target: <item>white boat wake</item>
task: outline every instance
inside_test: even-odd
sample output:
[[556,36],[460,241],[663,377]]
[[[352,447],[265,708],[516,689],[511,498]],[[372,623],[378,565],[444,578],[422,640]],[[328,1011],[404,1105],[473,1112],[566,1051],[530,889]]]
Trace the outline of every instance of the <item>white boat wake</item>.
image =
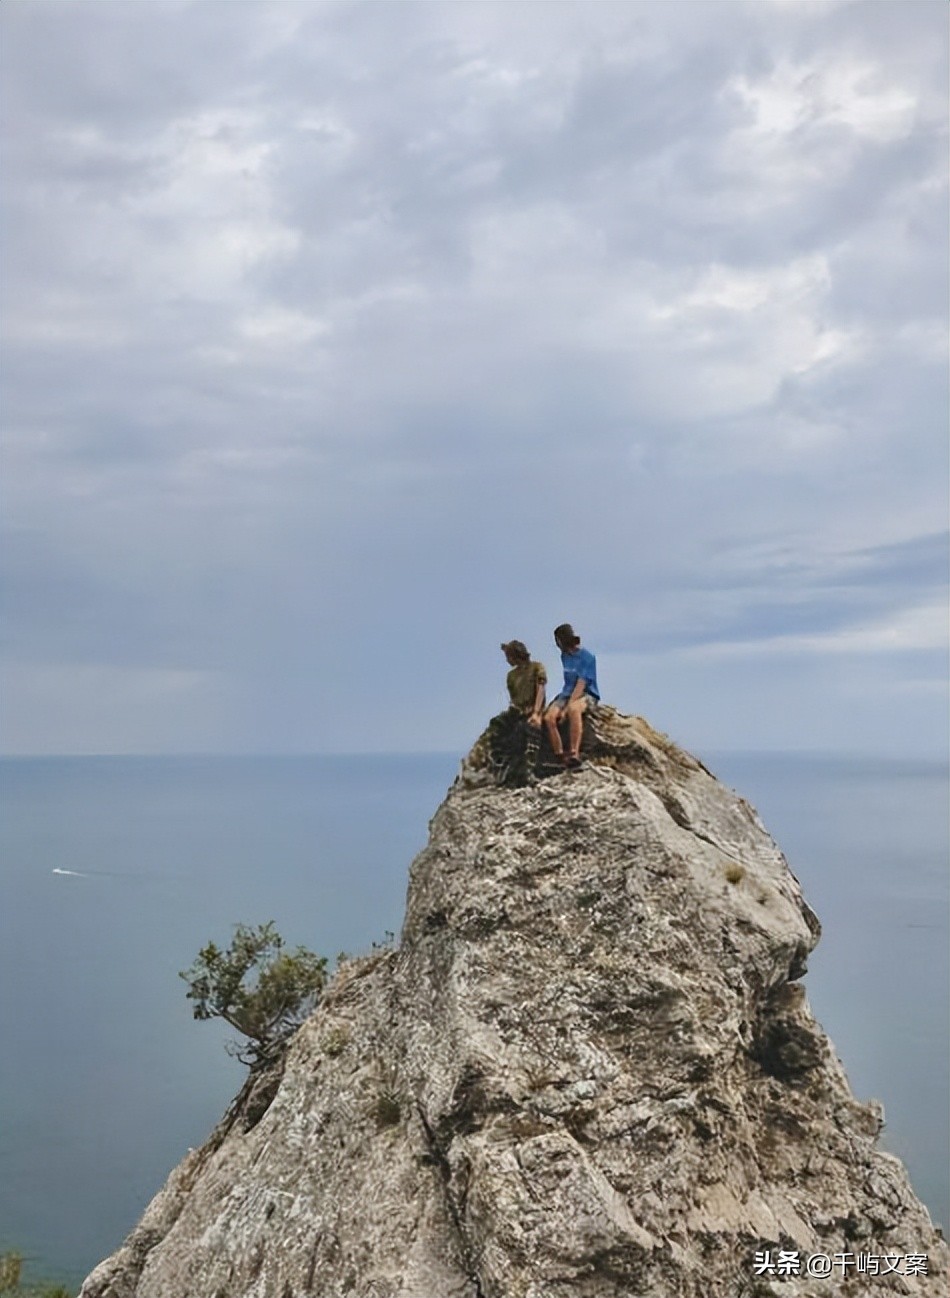
[[95,870],[79,871],[66,868],[54,867],[51,872],[55,875],[75,877],[87,879],[110,878],[136,881],[156,877],[181,877],[177,875],[162,876],[157,872],[153,871],[135,872],[112,870]]

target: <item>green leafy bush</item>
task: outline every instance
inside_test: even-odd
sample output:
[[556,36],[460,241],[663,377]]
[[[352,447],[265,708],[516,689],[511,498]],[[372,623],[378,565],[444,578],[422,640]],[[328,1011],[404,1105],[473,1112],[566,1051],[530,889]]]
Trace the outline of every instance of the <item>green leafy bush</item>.
[[71,1298],[68,1290],[61,1286],[42,1283],[21,1286],[23,1258],[19,1252],[12,1250],[0,1254],[0,1297],[8,1298]]
[[178,975],[188,984],[187,998],[193,1002],[194,1019],[203,1020],[219,1017],[249,1040],[249,1044],[234,1043],[229,1049],[245,1063],[255,1067],[275,1057],[318,1003],[327,979],[325,959],[302,947],[287,951],[272,921],[254,928],[237,924],[231,946],[225,951],[212,942],[201,950],[191,967]]
[[19,1285],[22,1267],[22,1256],[13,1250],[0,1255],[0,1294],[15,1292]]

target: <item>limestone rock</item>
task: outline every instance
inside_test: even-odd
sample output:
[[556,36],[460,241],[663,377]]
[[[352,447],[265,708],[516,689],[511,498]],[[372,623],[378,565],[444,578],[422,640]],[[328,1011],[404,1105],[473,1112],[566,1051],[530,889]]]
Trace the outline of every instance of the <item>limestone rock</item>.
[[[786,862],[749,805],[644,721],[604,709],[587,737],[586,767],[512,791],[484,779],[484,745],[476,746],[432,822],[429,843],[411,865],[405,925],[398,948],[345,964],[278,1066],[252,1076],[209,1142],[177,1168],[124,1245],[87,1278],[81,1298],[721,1298],[942,1295],[948,1252],[896,1159],[875,1149],[882,1112],[856,1102],[828,1039],[811,1015],[800,979],[820,928]],[[856,1274],[857,1257],[927,1255],[928,1274]],[[755,1253],[799,1253],[803,1275],[755,1274]],[[804,1274],[807,1258],[853,1255],[846,1285],[840,1267],[825,1279]]]

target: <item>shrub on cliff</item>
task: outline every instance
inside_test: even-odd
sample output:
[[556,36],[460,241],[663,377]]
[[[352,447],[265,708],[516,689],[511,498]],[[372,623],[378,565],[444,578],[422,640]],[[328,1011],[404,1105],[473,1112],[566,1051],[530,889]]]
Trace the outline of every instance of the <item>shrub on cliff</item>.
[[188,984],[187,998],[193,1002],[194,1019],[204,1020],[219,1017],[248,1039],[248,1044],[234,1043],[229,1047],[244,1063],[254,1066],[272,1059],[317,1005],[326,982],[326,960],[303,947],[287,950],[272,921],[254,928],[237,924],[231,946],[225,951],[212,942],[203,947],[191,967],[178,975]]
[[19,1252],[12,1250],[0,1254],[0,1297],[8,1298],[70,1298],[68,1291],[60,1285],[51,1285],[40,1282],[23,1287],[21,1283],[23,1258]]

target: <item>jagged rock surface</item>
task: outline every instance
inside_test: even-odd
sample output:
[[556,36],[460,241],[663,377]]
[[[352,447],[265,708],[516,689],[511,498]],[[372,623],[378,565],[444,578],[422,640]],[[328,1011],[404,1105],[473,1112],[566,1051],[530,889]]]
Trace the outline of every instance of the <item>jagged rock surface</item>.
[[[512,792],[485,783],[478,744],[432,822],[429,843],[412,864],[404,929],[398,949],[344,965],[279,1066],[253,1076],[207,1144],[183,1160],[124,1245],[87,1278],[81,1298],[725,1298],[942,1294],[946,1251],[898,1160],[876,1149],[881,1110],[856,1102],[826,1036],[811,1016],[799,979],[820,929],[782,855],[750,806],[643,721],[604,709],[589,739],[592,761],[584,770]],[[930,1276],[754,1278],[753,1253],[782,1247],[802,1253],[929,1254]]]

